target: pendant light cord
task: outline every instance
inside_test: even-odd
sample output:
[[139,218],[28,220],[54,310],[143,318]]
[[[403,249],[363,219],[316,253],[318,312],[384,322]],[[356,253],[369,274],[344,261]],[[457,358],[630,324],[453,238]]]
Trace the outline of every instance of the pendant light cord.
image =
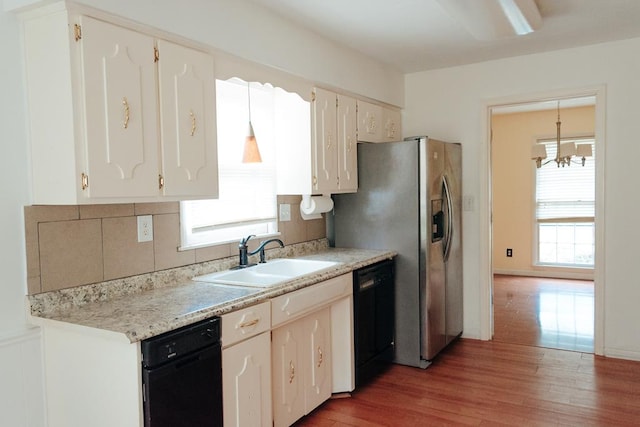
[[248,94],[248,106],[249,118],[249,122],[251,122],[251,108],[250,91],[250,82],[247,82]]

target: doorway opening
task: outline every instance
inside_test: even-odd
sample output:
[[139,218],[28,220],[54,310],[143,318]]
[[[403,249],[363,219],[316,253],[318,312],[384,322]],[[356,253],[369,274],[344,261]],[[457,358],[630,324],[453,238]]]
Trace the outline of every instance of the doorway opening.
[[[596,296],[594,279],[596,275],[596,161],[600,150],[596,146],[596,95],[562,96],[532,101],[519,101],[490,107],[490,115],[491,249],[491,323],[492,339],[504,342],[585,352],[597,352],[594,342],[596,331]],[[556,143],[559,138],[562,144],[561,153],[576,142],[589,143],[593,154],[582,165],[580,156],[567,165],[556,164]],[[545,145],[549,154],[548,158],[534,159]],[[556,135],[556,121],[562,122],[561,133]]]

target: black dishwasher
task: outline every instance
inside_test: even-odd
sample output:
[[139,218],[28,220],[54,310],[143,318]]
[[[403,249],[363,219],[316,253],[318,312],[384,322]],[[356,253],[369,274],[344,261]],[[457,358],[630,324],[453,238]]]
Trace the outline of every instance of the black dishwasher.
[[223,426],[222,410],[222,377],[220,331],[220,318],[212,318],[145,340],[141,342],[144,421],[144,427],[166,427]]
[[394,358],[394,260],[386,260],[354,271],[354,344],[356,364],[355,372],[356,378],[356,386],[363,384],[387,366]]

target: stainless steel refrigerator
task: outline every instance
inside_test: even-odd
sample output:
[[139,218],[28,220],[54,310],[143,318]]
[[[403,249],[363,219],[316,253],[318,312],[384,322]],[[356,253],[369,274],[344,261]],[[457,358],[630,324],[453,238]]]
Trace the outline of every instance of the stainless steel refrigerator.
[[461,211],[461,145],[456,143],[447,143],[424,137],[417,137],[398,142],[380,143],[358,143],[358,176],[359,188],[357,193],[334,195],[334,214],[328,218],[329,237],[337,247],[397,250],[395,286],[395,363],[426,368],[440,351],[463,332],[462,282]]

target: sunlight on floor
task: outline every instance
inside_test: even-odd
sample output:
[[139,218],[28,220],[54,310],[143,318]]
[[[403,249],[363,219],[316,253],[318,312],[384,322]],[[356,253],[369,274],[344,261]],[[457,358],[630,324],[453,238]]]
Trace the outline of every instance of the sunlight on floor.
[[593,353],[594,315],[594,303],[593,282],[587,281],[495,275],[494,280],[494,340],[504,342]]

